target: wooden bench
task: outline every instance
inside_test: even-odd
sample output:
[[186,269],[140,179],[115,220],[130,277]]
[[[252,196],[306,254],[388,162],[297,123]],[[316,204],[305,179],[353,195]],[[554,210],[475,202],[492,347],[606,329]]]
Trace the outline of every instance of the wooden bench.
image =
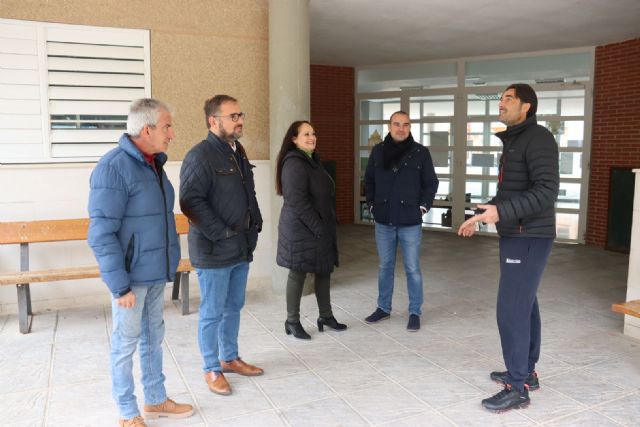
[[[20,272],[0,272],[0,285],[13,285],[17,286],[19,328],[21,333],[29,333],[31,326],[32,314],[30,290],[31,283],[94,278],[101,276],[97,265],[43,270],[29,270],[29,245],[35,243],[73,241],[86,240],[88,231],[89,219],[72,219],[41,221],[13,222],[0,222],[0,245],[20,244]],[[178,301],[182,292],[181,308],[183,316],[189,313],[189,274],[193,269],[188,259],[181,259],[177,271],[176,277],[173,285],[172,300]],[[188,233],[189,225],[187,218],[181,214],[176,214],[176,229],[179,235]]]
[[612,304],[612,311],[632,316],[640,318],[640,300],[634,300],[623,303]]

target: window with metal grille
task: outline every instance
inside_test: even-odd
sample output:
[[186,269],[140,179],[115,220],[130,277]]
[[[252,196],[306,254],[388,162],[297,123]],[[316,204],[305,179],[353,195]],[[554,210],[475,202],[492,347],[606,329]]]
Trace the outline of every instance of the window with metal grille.
[[126,117],[132,100],[150,95],[149,31],[80,26],[0,19],[0,163],[33,163],[94,161],[115,145],[120,135],[126,131]]

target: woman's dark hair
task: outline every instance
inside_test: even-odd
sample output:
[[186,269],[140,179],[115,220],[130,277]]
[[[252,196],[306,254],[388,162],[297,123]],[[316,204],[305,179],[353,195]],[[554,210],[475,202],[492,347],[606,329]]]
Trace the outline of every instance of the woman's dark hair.
[[510,89],[514,89],[515,94],[516,98],[520,99],[524,103],[529,103],[530,107],[527,113],[526,117],[528,118],[536,114],[537,110],[538,101],[537,96],[534,90],[530,85],[523,83],[517,83],[509,86],[505,91]]
[[281,181],[283,162],[284,158],[287,153],[297,148],[297,147],[293,141],[293,138],[298,136],[299,130],[302,124],[307,124],[312,127],[314,126],[308,121],[303,120],[299,121],[294,121],[289,127],[283,139],[281,147],[277,157],[276,176],[276,192],[278,195],[282,195],[282,181]]

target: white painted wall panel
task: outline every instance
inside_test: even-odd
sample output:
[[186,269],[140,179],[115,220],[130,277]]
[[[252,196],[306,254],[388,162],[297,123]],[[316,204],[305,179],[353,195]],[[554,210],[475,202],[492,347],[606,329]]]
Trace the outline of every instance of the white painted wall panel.
[[41,129],[41,120],[40,115],[0,115],[0,129]]
[[27,114],[40,114],[40,102],[36,100],[10,100],[0,99],[0,114],[18,114],[22,115]]
[[24,129],[0,129],[0,144],[30,143],[42,143],[42,133],[40,130]]
[[15,99],[36,100],[40,99],[40,90],[39,86],[35,85],[26,85],[22,84],[18,85],[0,84],[0,99]]

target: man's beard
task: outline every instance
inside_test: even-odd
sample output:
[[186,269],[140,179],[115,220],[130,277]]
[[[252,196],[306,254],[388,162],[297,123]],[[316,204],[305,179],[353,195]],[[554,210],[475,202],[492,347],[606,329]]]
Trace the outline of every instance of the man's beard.
[[234,127],[234,131],[232,132],[226,132],[225,128],[220,127],[220,134],[219,136],[226,141],[231,142],[235,141],[241,137],[243,132],[241,127],[238,133],[235,131],[236,127]]

